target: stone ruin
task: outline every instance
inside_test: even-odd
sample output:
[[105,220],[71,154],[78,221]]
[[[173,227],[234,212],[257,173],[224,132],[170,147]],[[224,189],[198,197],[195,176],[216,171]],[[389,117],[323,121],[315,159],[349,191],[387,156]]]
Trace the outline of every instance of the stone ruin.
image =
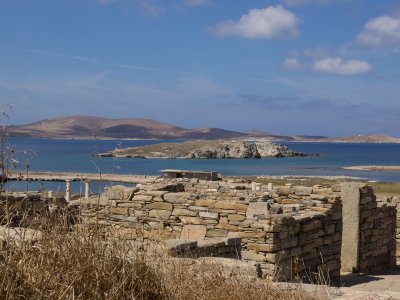
[[[256,276],[272,278],[278,281],[320,282],[321,276],[333,284],[340,284],[340,272],[376,273],[385,268],[395,266],[400,257],[400,205],[400,199],[395,197],[377,199],[371,187],[361,183],[344,183],[336,185],[316,185],[312,187],[284,185],[279,186],[225,180],[214,182],[195,179],[164,179],[151,183],[143,184],[136,187],[112,186],[103,194],[66,203],[63,199],[44,199],[43,195],[1,195],[0,200],[0,213],[4,216],[7,212],[10,217],[2,219],[0,234],[1,240],[11,233],[16,237],[26,233],[35,239],[41,234],[25,228],[34,222],[36,216],[63,206],[73,211],[85,226],[100,225],[105,240],[119,239],[134,243],[150,242],[159,244],[171,256],[197,259],[211,257],[220,258],[223,264],[240,269],[251,269]],[[235,261],[230,266],[228,261]],[[9,230],[10,225],[14,231]]]
[[399,201],[391,200],[378,201],[371,187],[361,183],[344,183],[340,185],[317,185],[310,187],[285,185],[281,186],[263,185],[254,183],[222,181],[214,182],[191,179],[163,179],[157,182],[132,188],[121,186],[110,187],[106,193],[90,200],[81,200],[74,203],[80,207],[82,220],[87,226],[100,223],[103,227],[105,239],[120,239],[136,241],[151,241],[162,242],[172,256],[233,258],[251,264],[257,271],[258,276],[272,278],[279,281],[291,281],[318,282],[322,277],[334,284],[339,284],[341,271],[365,273],[377,272],[383,268],[392,267],[396,264],[396,230],[397,214],[396,205],[400,206]]

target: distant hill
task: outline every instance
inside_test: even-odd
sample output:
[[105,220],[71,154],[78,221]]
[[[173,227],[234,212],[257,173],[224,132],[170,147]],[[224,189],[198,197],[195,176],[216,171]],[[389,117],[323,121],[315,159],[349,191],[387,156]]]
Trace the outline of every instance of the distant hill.
[[400,143],[400,138],[381,135],[359,135],[346,137],[330,138],[323,136],[298,135],[292,136],[279,135],[268,132],[257,130],[250,130],[245,133],[217,128],[203,128],[187,129],[174,125],[149,119],[132,118],[112,119],[89,116],[72,116],[43,120],[32,124],[16,126],[9,126],[7,129],[10,135],[18,137],[47,138],[71,138],[80,139],[98,137],[98,138],[117,139],[201,139],[209,140],[224,139],[236,139],[282,141],[317,142],[369,143]]
[[251,137],[259,138],[263,138],[273,140],[294,141],[294,138],[290,136],[278,135],[269,132],[253,129],[246,131],[246,134]]
[[8,132],[12,136],[42,138],[86,138],[96,136],[99,138],[110,138],[121,139],[128,138],[151,139],[209,139],[232,138],[238,138],[246,136],[246,134],[238,132],[215,128],[186,129],[177,126],[148,119],[125,118],[121,119],[111,119],[88,116],[73,116],[42,120],[32,124],[17,126],[8,126]]
[[344,137],[330,138],[326,138],[321,141],[329,142],[333,142],[354,143],[400,143],[400,138],[383,135],[357,135],[353,136]]

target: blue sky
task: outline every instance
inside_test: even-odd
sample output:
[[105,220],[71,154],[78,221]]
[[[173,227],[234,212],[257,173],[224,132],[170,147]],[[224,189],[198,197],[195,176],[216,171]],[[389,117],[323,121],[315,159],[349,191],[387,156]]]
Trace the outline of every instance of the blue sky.
[[272,1],[250,0],[53,0],[0,0],[0,103],[5,110],[11,102],[10,120],[2,120],[7,124],[24,124],[48,118],[71,115],[93,115],[113,118],[128,117],[151,118],[189,128],[200,127],[217,127],[241,131],[256,129],[282,134],[308,134],[333,136],[359,134],[384,134],[400,136],[400,5],[399,1],[353,0],[288,0]]

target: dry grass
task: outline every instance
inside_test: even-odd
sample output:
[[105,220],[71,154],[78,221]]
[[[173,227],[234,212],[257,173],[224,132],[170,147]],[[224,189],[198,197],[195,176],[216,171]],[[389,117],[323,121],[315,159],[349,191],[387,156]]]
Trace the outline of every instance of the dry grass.
[[[161,256],[154,258],[146,254],[146,249],[140,251],[131,243],[119,241],[105,241],[100,226],[89,229],[82,226],[68,226],[70,217],[62,215],[41,218],[39,226],[42,231],[42,238],[34,242],[27,241],[19,242],[10,241],[3,246],[0,256],[0,299],[165,299],[262,299],[310,299],[310,295],[300,290],[291,292],[274,289],[270,282],[242,276],[234,277],[226,277],[216,264],[209,273],[209,266],[205,268],[200,267],[195,272],[179,260],[169,260]],[[36,229],[39,224],[36,219]]]
[[373,188],[376,194],[380,195],[393,196],[400,196],[400,183],[398,182],[375,182],[373,183],[369,183]]

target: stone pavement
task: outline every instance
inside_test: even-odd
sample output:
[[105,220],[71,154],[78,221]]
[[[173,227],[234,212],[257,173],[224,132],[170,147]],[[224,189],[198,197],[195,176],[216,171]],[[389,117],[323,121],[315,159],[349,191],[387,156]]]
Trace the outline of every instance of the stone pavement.
[[400,299],[400,268],[396,269],[386,270],[379,274],[362,275],[349,273],[345,274],[341,274],[342,285],[343,287],[339,289],[340,293],[335,299],[347,299],[358,300],[365,299],[372,300],[395,299]]

